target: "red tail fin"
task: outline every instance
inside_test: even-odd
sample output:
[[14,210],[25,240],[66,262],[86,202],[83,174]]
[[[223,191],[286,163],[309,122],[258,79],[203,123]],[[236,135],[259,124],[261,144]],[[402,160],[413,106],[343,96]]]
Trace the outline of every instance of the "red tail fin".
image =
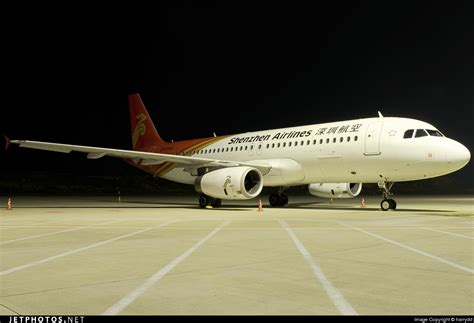
[[142,101],[139,94],[130,94],[129,97],[129,103],[131,123],[133,149],[136,150],[149,146],[160,146],[166,143],[161,139]]

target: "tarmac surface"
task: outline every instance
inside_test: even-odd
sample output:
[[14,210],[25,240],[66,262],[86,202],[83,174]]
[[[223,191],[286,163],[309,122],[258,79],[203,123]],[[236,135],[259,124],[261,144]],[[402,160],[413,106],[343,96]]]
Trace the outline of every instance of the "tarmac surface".
[[[380,198],[365,198],[366,207],[360,207],[361,198],[330,201],[309,197],[291,197],[289,206],[282,208],[269,208],[264,201],[264,212],[257,212],[258,200],[239,202],[223,202],[222,208],[198,209],[196,197],[122,197],[120,204],[116,197],[19,197],[13,199],[13,210],[0,209],[0,315],[60,315],[100,314],[113,315],[142,314],[299,314],[334,315],[345,314],[474,315],[474,197],[458,196],[410,197],[397,196],[398,210],[382,212],[379,208]],[[0,202],[7,205],[4,196]]]

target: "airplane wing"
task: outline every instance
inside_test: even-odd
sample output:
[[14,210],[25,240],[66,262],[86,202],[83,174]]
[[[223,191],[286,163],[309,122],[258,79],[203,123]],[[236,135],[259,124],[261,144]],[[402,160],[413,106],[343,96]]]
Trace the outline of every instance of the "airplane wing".
[[222,166],[226,167],[245,166],[253,167],[259,169],[264,174],[268,173],[272,167],[271,164],[234,161],[221,160],[215,159],[196,157],[176,155],[140,151],[115,149],[95,147],[55,143],[23,140],[9,140],[9,144],[17,144],[21,147],[58,152],[65,153],[69,153],[72,151],[87,153],[87,158],[92,159],[97,159],[106,156],[130,159],[136,163],[142,165],[147,165],[160,164],[166,162],[172,162],[187,169],[195,169],[201,167]]

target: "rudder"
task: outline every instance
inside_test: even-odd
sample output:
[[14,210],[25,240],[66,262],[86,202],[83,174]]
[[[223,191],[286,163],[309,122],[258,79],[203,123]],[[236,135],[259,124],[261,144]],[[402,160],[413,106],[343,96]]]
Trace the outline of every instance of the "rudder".
[[139,150],[145,147],[152,146],[160,146],[166,143],[159,135],[143,103],[139,94],[135,93],[128,96],[129,103],[133,149],[135,150]]

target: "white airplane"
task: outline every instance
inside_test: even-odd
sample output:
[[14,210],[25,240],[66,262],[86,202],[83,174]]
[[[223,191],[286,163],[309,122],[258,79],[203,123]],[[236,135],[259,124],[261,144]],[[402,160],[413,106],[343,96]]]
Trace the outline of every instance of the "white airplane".
[[396,201],[392,199],[390,190],[394,182],[418,180],[440,176],[459,170],[470,161],[470,151],[459,142],[446,137],[433,126],[425,122],[407,118],[383,117],[380,111],[378,117],[268,130],[174,142],[167,142],[161,139],[139,95],[133,94],[129,96],[133,150],[124,150],[23,140],[11,140],[11,144],[17,144],[21,147],[67,153],[74,151],[87,153],[88,158],[95,159],[107,156],[123,158],[130,164],[156,176],[181,183],[194,185],[196,191],[200,193],[199,202],[200,207],[221,206],[221,200],[243,200],[257,197],[264,186],[279,188],[276,192],[270,195],[269,201],[271,206],[285,206],[289,199],[283,192],[286,187],[307,184],[311,195],[328,198],[355,198],[361,191],[363,183],[378,183],[379,188],[383,190],[382,210],[396,209]]

